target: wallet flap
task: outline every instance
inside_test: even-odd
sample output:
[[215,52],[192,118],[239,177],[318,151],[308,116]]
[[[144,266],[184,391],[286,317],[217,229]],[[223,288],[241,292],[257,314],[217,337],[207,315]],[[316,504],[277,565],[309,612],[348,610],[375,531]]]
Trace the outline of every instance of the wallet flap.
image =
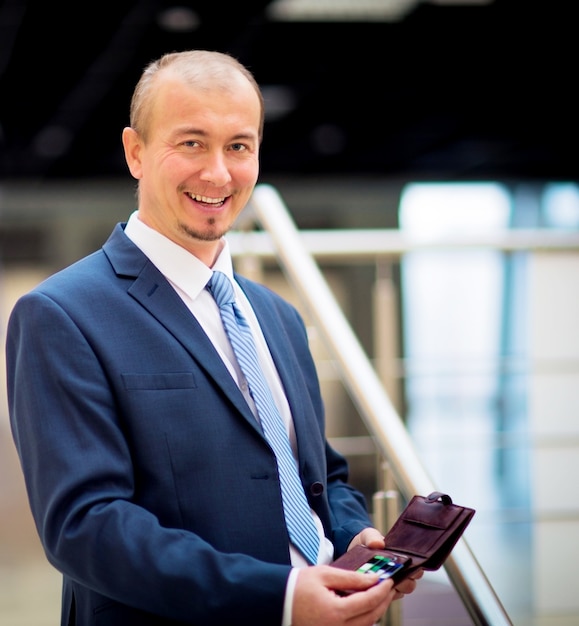
[[424,499],[419,497],[414,497],[404,517],[406,522],[443,530],[449,528],[456,523],[457,519],[461,514],[463,508],[451,504],[447,505],[437,501],[432,503],[428,502]]
[[437,569],[444,561],[464,531],[474,514],[474,510],[453,504],[449,496],[435,492],[428,497],[414,496],[388,533],[385,538],[387,548],[414,557],[415,563],[418,557],[422,562],[422,566],[426,569]]

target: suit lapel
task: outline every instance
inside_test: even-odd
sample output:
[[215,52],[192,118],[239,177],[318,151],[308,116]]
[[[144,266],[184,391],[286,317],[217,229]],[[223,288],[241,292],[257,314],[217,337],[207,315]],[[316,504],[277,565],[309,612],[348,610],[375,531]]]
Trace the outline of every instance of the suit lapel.
[[115,271],[119,277],[133,278],[128,287],[127,292],[133,298],[188,350],[191,356],[206,373],[213,379],[249,423],[259,431],[258,425],[251,411],[234,381],[201,326],[166,279],[141,251],[124,234],[122,228],[119,224],[103,248]]

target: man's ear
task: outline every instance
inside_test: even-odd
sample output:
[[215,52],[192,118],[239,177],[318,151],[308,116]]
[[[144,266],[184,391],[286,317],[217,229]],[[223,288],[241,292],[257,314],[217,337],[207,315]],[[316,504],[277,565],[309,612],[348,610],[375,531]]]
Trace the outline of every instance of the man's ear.
[[139,180],[142,175],[142,165],[141,161],[142,143],[140,135],[131,127],[125,127],[122,132],[122,141],[124,149],[125,158],[130,172],[135,179]]

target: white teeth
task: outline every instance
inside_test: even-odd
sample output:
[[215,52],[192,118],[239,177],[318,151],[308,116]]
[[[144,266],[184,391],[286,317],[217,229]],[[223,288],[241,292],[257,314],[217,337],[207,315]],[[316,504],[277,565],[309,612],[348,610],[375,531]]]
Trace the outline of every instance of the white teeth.
[[193,194],[189,194],[191,198],[197,201],[210,204],[218,204],[224,202],[225,198],[211,198],[204,196]]

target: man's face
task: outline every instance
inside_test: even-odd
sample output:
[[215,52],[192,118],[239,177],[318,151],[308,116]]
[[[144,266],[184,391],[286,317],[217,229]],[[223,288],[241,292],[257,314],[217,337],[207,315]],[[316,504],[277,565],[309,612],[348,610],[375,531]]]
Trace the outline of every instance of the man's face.
[[240,75],[225,89],[207,85],[191,87],[174,78],[163,77],[159,82],[149,123],[147,144],[133,129],[126,129],[123,136],[128,165],[134,177],[139,180],[139,216],[146,223],[211,265],[220,248],[219,240],[230,228],[247,203],[256,184],[259,170],[259,141],[260,105],[259,98],[248,81]]

